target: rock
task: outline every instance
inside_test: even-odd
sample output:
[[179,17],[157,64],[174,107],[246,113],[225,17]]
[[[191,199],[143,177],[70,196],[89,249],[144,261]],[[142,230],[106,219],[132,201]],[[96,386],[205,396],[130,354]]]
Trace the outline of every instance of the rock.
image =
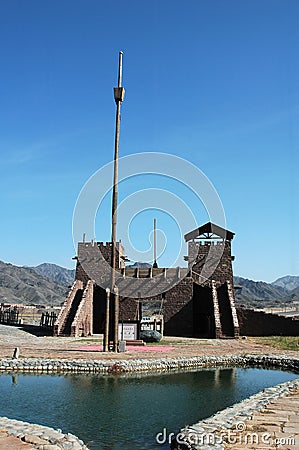
[[13,354],[13,358],[18,359],[20,354],[19,346],[18,348],[17,346],[14,350]]
[[141,339],[146,342],[158,342],[162,339],[162,335],[158,331],[150,330],[145,330],[140,332],[140,339]]
[[43,450],[62,450],[60,449],[62,448],[57,445],[49,444],[45,444],[47,445],[43,445]]
[[35,435],[26,434],[22,439],[24,442],[36,445],[47,445],[48,443],[49,442]]

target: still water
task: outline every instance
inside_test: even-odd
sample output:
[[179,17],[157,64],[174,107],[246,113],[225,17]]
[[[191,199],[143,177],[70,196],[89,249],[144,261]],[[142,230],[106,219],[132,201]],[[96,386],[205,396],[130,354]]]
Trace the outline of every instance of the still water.
[[281,371],[250,368],[246,369],[236,368],[216,369],[160,375],[134,376],[114,376],[69,374],[61,376],[39,375],[0,375],[0,415],[21,420],[58,428],[76,435],[87,443],[90,449],[97,450],[119,449],[130,450],[163,450],[169,447],[156,444],[155,436],[165,427],[168,432],[176,432],[186,424],[191,424],[251,395],[267,387],[295,378],[295,374]]

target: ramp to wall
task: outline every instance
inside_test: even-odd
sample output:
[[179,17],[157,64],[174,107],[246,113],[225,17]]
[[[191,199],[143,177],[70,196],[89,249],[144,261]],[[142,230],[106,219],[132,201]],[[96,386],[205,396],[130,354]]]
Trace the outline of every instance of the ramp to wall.
[[235,337],[239,336],[239,324],[235,304],[233,288],[230,282],[228,281],[221,285],[216,286],[216,281],[212,280],[212,292],[214,311],[215,321],[216,337],[219,338],[231,337]]
[[53,331],[54,336],[70,335],[71,329],[71,325],[74,319],[83,294],[83,285],[82,281],[75,280],[69,293],[64,303],[60,312],[54,325],[54,333]]
[[62,335],[66,335],[67,336],[71,335],[71,330],[72,324],[78,309],[80,303],[82,299],[83,291],[82,289],[78,289],[76,292],[75,296],[72,303],[66,319],[63,325],[61,332]]
[[214,312],[215,328],[215,337],[218,338],[222,337],[222,328],[220,316],[219,302],[218,298],[218,294],[216,286],[216,282],[212,279],[212,296]]
[[217,292],[219,309],[221,326],[222,337],[234,337],[234,328],[233,323],[232,312],[228,293],[227,284],[225,283],[217,288]]
[[231,281],[226,281],[228,294],[229,299],[231,308],[232,319],[233,321],[234,333],[234,337],[238,337],[240,334],[240,329],[238,317],[236,308],[235,301],[234,290],[233,285]]
[[91,280],[89,280],[82,294],[82,289],[80,294],[78,294],[78,299],[75,298],[73,304],[73,312],[71,309],[69,317],[67,321],[67,332],[72,336],[78,337],[81,336],[87,336],[93,333],[92,327],[93,319],[93,304],[94,282]]

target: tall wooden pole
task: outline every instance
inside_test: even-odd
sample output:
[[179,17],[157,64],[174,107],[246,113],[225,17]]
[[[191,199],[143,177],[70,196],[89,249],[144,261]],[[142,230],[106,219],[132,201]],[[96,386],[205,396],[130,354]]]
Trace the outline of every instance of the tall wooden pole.
[[110,308],[110,288],[107,288],[106,291],[106,310],[105,314],[106,314],[105,326],[104,335],[103,350],[104,352],[108,352],[109,350],[109,328]]
[[114,165],[113,193],[112,200],[112,243],[111,268],[112,266],[111,275],[111,292],[114,293],[114,321],[113,344],[113,351],[118,351],[118,333],[119,311],[119,299],[117,290],[115,284],[116,256],[117,248],[116,249],[117,217],[118,195],[118,168],[119,148],[120,126],[120,112],[121,104],[124,99],[125,90],[122,86],[122,60],[123,52],[119,52],[118,84],[117,88],[114,88],[114,98],[117,106],[116,111],[115,140]]
[[154,218],[154,259],[153,268],[158,268],[157,259],[157,247],[156,230],[156,218]]

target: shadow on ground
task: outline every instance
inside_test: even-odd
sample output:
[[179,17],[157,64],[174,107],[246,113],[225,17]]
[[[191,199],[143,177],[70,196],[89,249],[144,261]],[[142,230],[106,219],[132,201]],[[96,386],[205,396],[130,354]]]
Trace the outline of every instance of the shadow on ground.
[[53,333],[51,329],[46,329],[39,327],[41,326],[33,325],[28,325],[22,324],[24,325],[18,325],[17,328],[28,333],[38,337],[48,336],[52,336]]

